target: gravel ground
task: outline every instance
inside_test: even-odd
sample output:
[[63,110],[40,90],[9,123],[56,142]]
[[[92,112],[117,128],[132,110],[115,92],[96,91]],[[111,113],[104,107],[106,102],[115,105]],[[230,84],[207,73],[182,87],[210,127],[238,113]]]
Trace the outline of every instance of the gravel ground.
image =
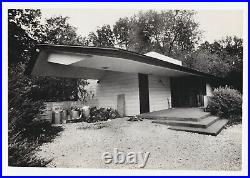
[[147,120],[136,122],[129,122],[127,117],[106,122],[92,124],[84,123],[73,123],[64,125],[65,130],[52,142],[42,145],[37,153],[38,156],[47,159],[54,159],[47,167],[67,167],[74,168],[78,167],[85,168],[138,168],[138,164],[105,164],[102,158],[102,154],[107,151],[113,153],[115,148],[125,153],[133,152],[151,152],[148,161],[144,168],[149,169],[167,169],[190,170],[241,170],[241,145],[242,129],[241,125],[232,126],[224,129],[217,137],[179,131],[169,130],[166,125],[154,124]]

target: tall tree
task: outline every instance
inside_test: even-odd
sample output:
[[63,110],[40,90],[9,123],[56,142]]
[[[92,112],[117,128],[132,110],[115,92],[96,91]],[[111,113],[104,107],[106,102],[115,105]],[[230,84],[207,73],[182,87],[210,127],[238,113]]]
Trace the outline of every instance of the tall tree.
[[216,76],[223,77],[230,81],[234,88],[238,89],[238,90],[242,91],[242,86],[243,64],[243,52],[242,39],[235,37],[231,37],[227,36],[221,40],[216,41],[212,43],[207,42],[207,41],[199,45],[198,49],[194,52],[192,54],[188,61],[188,67],[193,68],[205,72],[216,75]]
[[117,45],[121,48],[128,50],[129,44],[130,42],[129,35],[131,28],[130,22],[128,17],[124,17],[126,18],[121,18],[117,21],[113,27],[113,31],[116,42],[116,46]]
[[183,10],[171,10],[169,11],[161,11],[163,12],[152,11],[142,12],[132,18],[132,26],[133,30],[131,30],[132,34],[130,39],[134,39],[133,45],[139,46],[139,52],[144,52],[149,50],[153,50],[161,53],[168,56],[172,56],[177,57],[182,59],[184,55],[179,55],[180,53],[183,54],[183,51],[192,51],[199,40],[202,32],[198,29],[199,25],[194,20],[195,11]]
[[115,43],[115,40],[113,32],[110,26],[111,25],[103,25],[103,26],[98,28],[96,31],[96,33],[92,32],[89,35],[89,40],[92,45],[99,47],[114,47]]
[[[11,125],[11,129],[15,129],[15,124],[25,125],[30,121],[42,106],[42,104],[27,97],[29,96],[29,92],[32,88],[32,80],[29,78],[24,76],[23,73],[26,64],[30,59],[30,50],[35,44],[35,40],[33,36],[34,33],[30,33],[34,27],[35,30],[39,25],[39,19],[41,14],[39,10],[29,10],[13,9],[8,10],[8,25],[9,29],[8,34],[8,58],[9,62],[8,71],[8,91],[9,119],[9,124]],[[23,30],[27,28],[29,30]],[[26,116],[29,115],[29,117]]]
[[150,10],[150,11],[143,12],[143,11],[137,14],[130,18],[121,18],[113,25],[113,31],[109,25],[105,25],[100,28],[95,32],[90,33],[89,38],[94,46],[107,47],[112,47],[117,46],[121,48],[141,53],[145,53],[152,50],[169,56],[173,56],[184,60],[183,54],[189,55],[193,51],[201,36],[201,32],[198,28],[199,24],[194,21],[195,11],[185,10],[173,10],[157,12],[157,11]]
[[[54,101],[77,100],[79,99],[78,95],[78,91],[83,87],[78,87],[79,79],[71,79],[48,77],[40,77],[36,79],[36,87],[32,91],[34,96],[37,100]],[[81,45],[86,46],[88,43],[86,39],[77,34],[77,28],[76,28],[69,24],[69,17],[57,16],[59,17],[53,17],[46,19],[46,23],[42,27],[41,33],[42,33],[40,41],[43,43],[51,44],[68,45]]]
[[35,45],[39,32],[41,26],[40,25],[40,18],[41,14],[40,10],[14,9],[9,9],[8,12],[8,56],[9,66],[14,65],[21,62],[22,63],[26,63],[29,61],[30,55],[30,49]]
[[[68,18],[59,16],[48,19],[46,19],[46,22],[43,26],[40,22],[41,20],[41,14],[40,10],[31,10],[15,9],[13,10],[9,10],[9,32],[8,30],[9,36],[9,72],[13,71],[11,70],[19,71],[14,73],[10,73],[11,75],[15,74],[21,76],[10,76],[12,77],[21,78],[24,80],[29,80],[32,85],[29,96],[36,100],[48,101],[69,100],[74,100],[78,99],[78,95],[77,95],[79,88],[77,84],[79,83],[77,79],[63,79],[47,77],[35,77],[29,78],[23,74],[25,66],[29,61],[31,57],[31,49],[38,43],[42,43],[80,45],[86,45],[86,41],[80,36],[76,32],[76,28],[72,26],[68,23]],[[11,85],[9,90],[14,90]]]
[[70,25],[68,21],[70,17],[66,17],[58,16],[56,17],[52,17],[48,19],[46,19],[46,22],[42,29],[43,33],[42,42],[45,43],[54,44],[73,45],[87,45],[87,43],[86,39],[77,34],[77,28]]

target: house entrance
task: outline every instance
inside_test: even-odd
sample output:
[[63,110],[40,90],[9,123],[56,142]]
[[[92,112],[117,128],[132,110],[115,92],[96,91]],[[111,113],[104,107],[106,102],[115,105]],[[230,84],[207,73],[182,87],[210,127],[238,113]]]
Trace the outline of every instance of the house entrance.
[[195,77],[182,77],[178,78],[171,78],[171,88],[172,106],[175,107],[197,107],[204,106],[204,96],[206,93],[206,87],[204,79],[202,80],[201,78]]

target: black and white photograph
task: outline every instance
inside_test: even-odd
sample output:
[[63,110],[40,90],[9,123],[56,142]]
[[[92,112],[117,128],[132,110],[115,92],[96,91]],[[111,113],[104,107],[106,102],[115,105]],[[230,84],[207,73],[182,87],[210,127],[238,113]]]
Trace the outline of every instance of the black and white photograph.
[[[78,170],[79,174],[84,174],[85,169],[99,170],[99,174],[121,174],[120,170],[128,170],[122,175],[131,174],[135,171],[153,171],[146,176],[163,170],[166,175],[170,170],[178,175],[178,171],[186,171],[185,175],[200,173],[204,175],[216,174],[221,175],[241,175],[247,172],[247,103],[247,12],[247,3],[219,3],[215,9],[216,3],[174,3],[99,3],[70,3],[35,3],[18,5],[6,3],[3,15],[5,38],[2,42],[4,47],[5,80],[6,92],[2,94],[6,104],[3,120],[5,147],[6,168],[17,169],[48,171],[63,175],[63,171]],[[39,175],[39,171],[25,172],[30,175]]]

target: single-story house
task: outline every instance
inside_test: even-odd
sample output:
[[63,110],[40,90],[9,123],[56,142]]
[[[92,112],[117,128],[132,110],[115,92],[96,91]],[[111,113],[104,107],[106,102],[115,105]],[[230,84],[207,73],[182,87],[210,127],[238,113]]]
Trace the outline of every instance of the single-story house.
[[51,45],[45,44],[43,45],[37,45],[34,51],[34,56],[29,65],[26,72],[32,75],[41,76],[48,76],[70,78],[93,79],[98,80],[97,84],[96,97],[100,107],[111,107],[118,110],[119,113],[124,116],[130,116],[148,112],[176,107],[202,107],[207,105],[207,97],[212,94],[212,85],[220,82],[220,78],[182,66],[182,62],[155,52],[150,52],[144,55],[122,49],[112,48],[85,47],[77,46]]

